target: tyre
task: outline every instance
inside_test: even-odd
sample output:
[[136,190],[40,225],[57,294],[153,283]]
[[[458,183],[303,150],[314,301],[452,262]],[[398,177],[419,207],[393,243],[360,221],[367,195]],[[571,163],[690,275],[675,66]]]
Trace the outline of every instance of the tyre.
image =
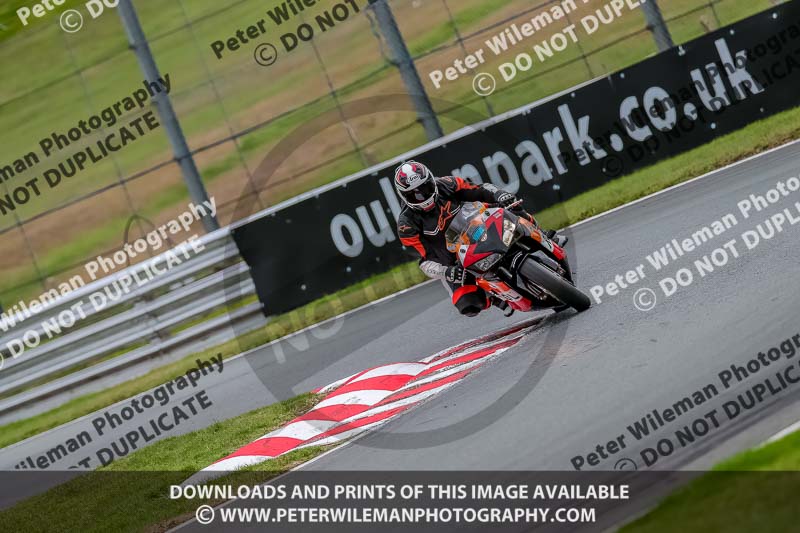
[[589,297],[573,285],[556,274],[533,259],[528,257],[520,268],[519,274],[529,281],[541,287],[554,297],[566,304],[572,307],[579,312],[585,311],[591,307],[591,301]]

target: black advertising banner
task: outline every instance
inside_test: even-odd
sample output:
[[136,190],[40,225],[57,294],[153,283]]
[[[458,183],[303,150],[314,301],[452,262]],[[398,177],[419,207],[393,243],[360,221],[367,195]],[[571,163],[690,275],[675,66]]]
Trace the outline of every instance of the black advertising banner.
[[[535,212],[589,190],[618,177],[696,147],[760,119],[800,104],[800,2],[790,2],[709,34],[579,88],[476,129],[406,155],[426,163],[439,175],[455,174],[479,182],[491,183],[524,197],[528,209]],[[246,262],[250,265],[266,315],[287,311],[410,259],[398,242],[394,225],[401,206],[390,181],[398,161],[392,161],[327,188],[276,211],[267,212],[234,229],[234,237]]]

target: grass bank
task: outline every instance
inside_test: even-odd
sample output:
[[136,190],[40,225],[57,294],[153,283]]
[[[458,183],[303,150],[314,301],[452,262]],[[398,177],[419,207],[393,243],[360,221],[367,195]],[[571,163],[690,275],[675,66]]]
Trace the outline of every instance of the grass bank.
[[77,397],[54,409],[38,415],[0,426],[0,448],[4,447],[111,405],[174,379],[196,365],[196,358],[206,360],[220,353],[226,359],[347,311],[419,283],[425,279],[415,263],[410,263],[393,269],[386,273],[375,276],[341,291],[318,300],[291,312],[273,318],[266,326],[204,351],[194,354],[111,388]]
[[[181,483],[191,475],[239,447],[280,426],[310,409],[317,400],[314,396],[308,394],[253,411],[183,436],[168,438],[136,452],[109,465],[68,482],[27,500],[0,514],[0,530],[33,532],[64,531],[96,532],[115,531],[163,531],[187,518],[203,501],[169,500],[169,486]],[[324,448],[315,447],[296,451],[220,479],[213,483],[253,484],[266,481],[319,454]],[[220,502],[206,501],[211,504]]]
[[[228,135],[231,128],[243,133],[236,149],[229,143],[197,153],[197,163],[210,194],[225,204],[249,187],[246,176],[286,132],[336,107],[320,77],[319,61],[307,46],[271,69],[254,69],[248,53],[230,54],[218,63],[205,44],[247,25],[280,2],[235,2],[224,7],[212,0],[186,2],[141,2],[135,6],[162,72],[171,72],[174,82],[173,100],[190,147],[205,146]],[[41,18],[33,17],[24,28],[15,13],[16,8],[33,4],[22,0],[8,0],[0,8],[0,59],[12,74],[0,88],[2,141],[8,161],[30,151],[46,133],[70,128],[86,113],[114,102],[140,84],[143,78],[129,49],[118,17],[110,10],[73,36],[58,29],[57,16],[67,8],[83,9],[84,0],[68,0]],[[38,296],[42,289],[70,276],[75,266],[120,244],[125,224],[134,212],[158,222],[183,210],[189,198],[175,166],[171,165],[126,184],[126,194],[116,188],[24,225],[32,252],[24,254],[18,231],[8,231],[0,241],[0,256],[18,258],[0,265],[0,301],[6,306]],[[497,114],[642,60],[657,51],[640,9],[633,11],[549,60],[547,76],[534,69],[519,75],[513,89],[496,91],[488,100]],[[421,72],[451,63],[460,48],[458,38],[464,37],[466,49],[475,48],[495,29],[475,33],[532,8],[527,0],[460,0],[445,8],[437,2],[398,2],[393,8]],[[396,70],[388,64],[365,16],[338,29],[337,37],[321,40],[322,60],[340,100],[349,101],[393,90]],[[163,135],[146,136],[110,160],[91,167],[60,186],[57,192],[20,207],[17,213],[24,221],[104,187],[172,158]],[[346,136],[334,134],[316,138],[319,155],[313,168],[294,160],[274,176],[285,185],[264,187],[259,196],[266,206],[364,168]],[[712,7],[706,0],[672,0],[661,7],[677,44],[770,7],[769,0],[717,0]],[[379,162],[424,143],[424,132],[410,113],[384,112],[351,124],[368,158]],[[481,114],[487,112],[483,99],[475,101],[470,82],[446,85],[436,96],[446,101],[463,103]],[[410,124],[396,135],[378,141],[386,132],[404,123]],[[230,222],[234,211],[226,207],[219,215],[223,223]],[[446,132],[462,126],[442,117]],[[334,0],[317,1],[317,10],[333,7]],[[583,8],[587,13],[605,2],[592,0]],[[11,228],[14,220],[7,216],[2,227]],[[219,88],[209,91],[209,79]],[[40,63],[49,68],[27,68]]]
[[[197,358],[205,359],[219,353],[227,358],[392,293],[414,285],[424,280],[415,263],[409,263],[312,303],[290,313],[276,317],[265,327],[201,353],[192,355],[111,389],[79,397],[54,410],[0,427],[0,447],[6,446],[100,409],[161,384],[182,374],[195,364]],[[754,123],[745,128],[678,156],[613,181],[539,213],[538,218],[545,227],[562,227],[579,221],[752,155],[800,137],[800,108],[796,108]]]
[[540,212],[538,217],[544,226],[557,228],[564,227],[659,191],[798,138],[800,138],[800,106],[753,123],[742,129],[719,138],[702,146],[620,178]]
[[[255,410],[196,432],[163,440],[105,467],[47,491],[0,513],[0,522],[7,531],[48,532],[57,522],[60,531],[164,531],[191,518],[196,508],[203,504],[217,505],[219,500],[174,500],[169,498],[170,485],[179,484],[200,469],[269,431],[280,426],[314,406],[317,397],[307,394],[274,405]],[[800,433],[794,433],[772,444],[737,455],[668,497],[647,515],[623,528],[621,533],[670,533],[677,530],[688,533],[722,531],[733,533],[796,531],[800,510],[795,501],[800,484]],[[210,484],[252,485],[265,482],[322,453],[326,448],[316,447],[296,451],[216,480]]]
[[[202,502],[168,499],[169,486],[181,482],[191,474],[307,410],[317,401],[312,395],[304,395],[215,424],[192,434],[165,439],[101,469],[25,501],[0,515],[0,522],[11,531],[49,531],[56,522],[62,531],[152,530],[158,532],[187,519]],[[800,434],[793,434],[771,445],[738,455],[671,496],[649,514],[624,528],[624,532],[660,533],[675,530],[678,525],[681,531],[793,531],[798,523],[798,509],[793,497],[800,485],[798,474],[784,471],[800,470]],[[373,278],[286,315],[278,316],[265,328],[202,354],[195,355],[110,390],[79,398],[57,410],[0,428],[0,437],[5,445],[136,394],[185,372],[197,357],[219,352],[228,357],[422,280],[414,263]],[[561,227],[800,136],[800,108],[760,122],[683,155],[622,178],[539,215],[547,225]],[[237,484],[264,482],[319,454],[323,449],[312,448],[295,452],[235,474]],[[742,471],[772,472],[761,475]],[[229,477],[216,482],[232,482]]]
[[800,431],[764,447],[747,451],[722,463],[709,472],[670,496],[655,509],[642,518],[622,529],[622,533],[665,533],[679,530],[685,532],[707,532],[724,531],[728,533],[777,532],[797,531],[800,523],[800,507],[796,502],[800,481]]

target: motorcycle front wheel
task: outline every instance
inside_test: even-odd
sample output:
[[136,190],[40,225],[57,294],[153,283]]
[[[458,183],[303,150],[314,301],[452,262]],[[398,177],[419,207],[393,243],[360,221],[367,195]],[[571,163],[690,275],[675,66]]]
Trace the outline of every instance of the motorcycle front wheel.
[[563,303],[572,307],[579,312],[585,311],[591,307],[591,301],[589,297],[573,285],[552,271],[531,258],[527,258],[520,268],[519,273],[522,277],[538,286]]

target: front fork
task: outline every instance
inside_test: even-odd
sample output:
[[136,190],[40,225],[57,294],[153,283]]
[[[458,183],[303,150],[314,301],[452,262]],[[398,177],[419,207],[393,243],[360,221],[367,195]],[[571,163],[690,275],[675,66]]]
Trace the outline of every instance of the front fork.
[[524,260],[531,255],[535,256],[536,260],[574,284],[571,268],[565,250],[547,237],[539,227],[520,217],[520,223],[524,229],[524,235],[534,241],[538,246],[532,246],[523,239],[519,239],[516,244],[521,250],[512,260],[511,269],[515,274]]
[[518,239],[515,245],[520,249],[512,259],[508,267],[502,266],[497,269],[502,281],[490,281],[482,279],[478,279],[478,285],[506,301],[513,308],[520,311],[530,311],[533,307],[533,302],[513,289],[508,283],[519,287],[518,271],[523,261],[530,256],[536,256],[536,260],[574,284],[570,267],[565,250],[548,238],[541,229],[533,216],[523,210],[515,210],[515,214],[518,218],[518,223],[521,227],[522,237],[527,237],[535,242],[538,246],[532,246],[522,238]]

